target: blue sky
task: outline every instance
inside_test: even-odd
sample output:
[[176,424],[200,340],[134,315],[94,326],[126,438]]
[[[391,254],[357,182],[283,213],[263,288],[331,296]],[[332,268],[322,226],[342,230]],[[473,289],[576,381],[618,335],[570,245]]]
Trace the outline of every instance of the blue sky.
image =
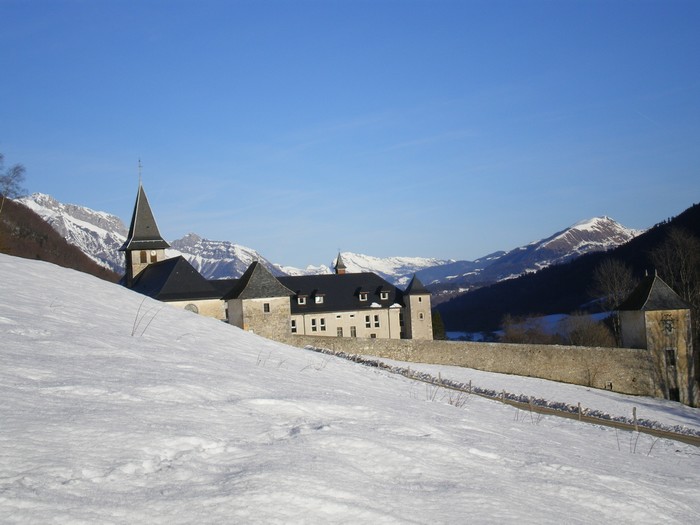
[[22,163],[27,167],[26,189],[110,213],[129,221],[138,183],[138,162],[141,158],[143,181],[164,238],[172,240],[191,232],[252,247],[272,261],[290,265],[329,264],[338,249],[378,256],[413,256],[470,259],[521,245],[593,216],[608,215],[629,227],[647,228],[700,200],[700,1],[258,1],[0,1],[0,148],[7,164]]

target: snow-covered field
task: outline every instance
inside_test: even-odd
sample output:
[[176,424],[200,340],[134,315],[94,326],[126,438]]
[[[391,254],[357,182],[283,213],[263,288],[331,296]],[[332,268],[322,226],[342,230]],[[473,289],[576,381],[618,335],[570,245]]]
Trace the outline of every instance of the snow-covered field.
[[[224,324],[160,304],[91,277],[44,263],[0,256],[0,523],[453,523],[696,523],[700,521],[700,450],[692,446],[551,417],[538,417],[477,396],[453,400],[407,379],[331,357],[274,343]],[[678,405],[635,398],[636,402],[674,420],[681,413],[686,425],[697,421],[697,412]],[[564,386],[549,383],[541,387],[547,397],[570,396]],[[614,394],[595,392],[594,403],[618,403]],[[491,374],[472,381],[499,380]],[[578,391],[571,401],[584,401]]]

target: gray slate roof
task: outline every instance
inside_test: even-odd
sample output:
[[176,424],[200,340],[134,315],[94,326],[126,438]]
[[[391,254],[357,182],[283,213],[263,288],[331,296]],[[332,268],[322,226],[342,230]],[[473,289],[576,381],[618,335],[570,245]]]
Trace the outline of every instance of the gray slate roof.
[[160,234],[150,206],[142,185],[140,184],[128,234],[127,239],[120,249],[120,251],[133,250],[151,250],[168,248],[169,244],[164,240]]
[[407,295],[423,295],[425,294],[430,295],[430,291],[424,286],[418,277],[415,274],[407,286],[405,293]]
[[648,311],[671,310],[689,309],[692,307],[686,302],[667,284],[657,275],[646,276],[625,301],[617,307],[621,311],[639,310]]
[[[395,304],[403,305],[403,292],[374,273],[347,273],[340,275],[333,274],[278,277],[279,281],[287,288],[293,291],[295,296],[291,302],[291,310],[292,314],[349,311],[370,308],[373,303],[375,308],[388,308]],[[305,305],[299,305],[297,299],[300,295],[307,298]],[[361,301],[360,297],[361,292],[367,293],[367,301]],[[387,292],[389,297],[385,300],[381,300],[381,292]],[[323,296],[323,303],[316,303],[316,296]]]
[[209,299],[217,299],[221,297],[221,291],[207,280],[182,256],[179,256],[148,265],[136,278],[131,289],[137,292],[162,301]]
[[340,253],[338,253],[337,259],[334,268],[336,271],[341,270],[346,270],[347,268],[342,258]]
[[278,279],[273,276],[267,268],[258,261],[254,261],[248,268],[241,278],[236,281],[230,291],[223,296],[223,300],[236,299],[268,298],[277,297],[288,297],[294,295],[292,291],[285,287]]

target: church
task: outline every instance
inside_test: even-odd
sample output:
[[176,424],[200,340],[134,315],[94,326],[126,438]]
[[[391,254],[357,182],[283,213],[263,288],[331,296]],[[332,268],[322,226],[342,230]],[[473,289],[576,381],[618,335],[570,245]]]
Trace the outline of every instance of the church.
[[415,275],[404,291],[371,272],[349,273],[339,253],[334,266],[335,274],[276,277],[260,262],[254,261],[239,279],[207,280],[182,256],[167,258],[166,251],[169,245],[160,234],[143,187],[140,183],[127,238],[120,250],[125,254],[126,272],[121,284],[139,293],[199,314],[215,318],[263,336],[272,338],[292,334],[343,337],[432,340],[433,336],[430,293]]

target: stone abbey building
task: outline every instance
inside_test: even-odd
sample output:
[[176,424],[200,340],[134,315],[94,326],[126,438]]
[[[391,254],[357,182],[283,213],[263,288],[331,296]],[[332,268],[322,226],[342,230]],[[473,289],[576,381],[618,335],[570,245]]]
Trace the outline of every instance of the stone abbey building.
[[225,321],[241,328],[272,338],[291,334],[345,337],[394,339],[433,339],[430,293],[415,275],[405,290],[400,289],[373,273],[348,273],[339,253],[335,266],[335,274],[320,275],[276,277],[258,261],[253,262],[239,279],[207,280],[182,256],[167,258],[166,249],[170,246],[161,236],[143,187],[139,186],[127,239],[121,249],[125,254],[127,268],[122,283],[134,291],[197,313]]

